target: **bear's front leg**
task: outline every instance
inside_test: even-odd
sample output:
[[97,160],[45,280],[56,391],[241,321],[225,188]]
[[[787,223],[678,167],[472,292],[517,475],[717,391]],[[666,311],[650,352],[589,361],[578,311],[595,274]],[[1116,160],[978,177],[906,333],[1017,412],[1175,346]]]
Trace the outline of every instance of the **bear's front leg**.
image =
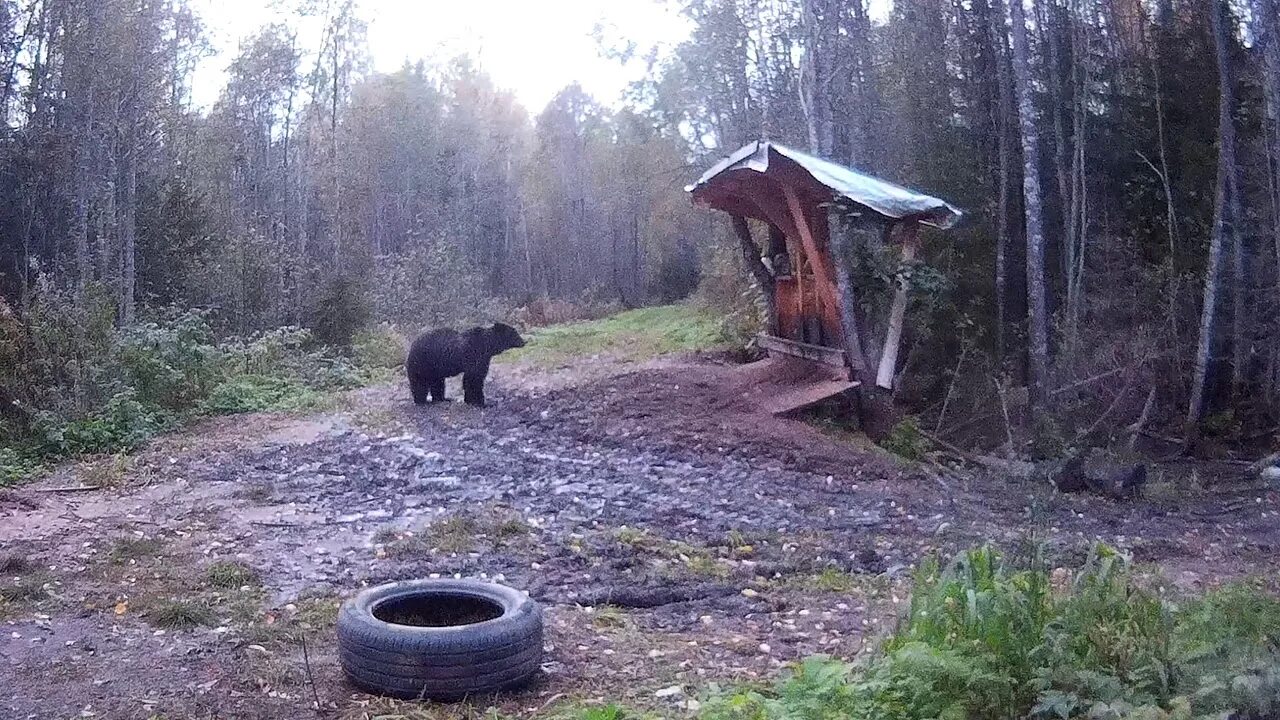
[[479,407],[483,407],[485,403],[483,385],[485,377],[484,373],[474,372],[467,372],[463,377],[464,402],[468,404]]
[[429,384],[425,381],[410,373],[409,379],[413,400],[416,405],[423,405],[427,403],[429,391]]

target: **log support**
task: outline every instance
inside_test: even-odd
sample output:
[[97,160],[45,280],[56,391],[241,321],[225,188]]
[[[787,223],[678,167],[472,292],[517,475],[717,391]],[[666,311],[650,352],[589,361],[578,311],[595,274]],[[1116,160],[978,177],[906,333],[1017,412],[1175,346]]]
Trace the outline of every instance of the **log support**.
[[[902,333],[908,301],[909,285],[909,276],[905,276],[900,272],[897,278],[897,286],[890,310],[886,335],[876,377],[876,386],[886,390],[892,389]],[[905,224],[901,230],[901,266],[905,271],[908,265],[915,259],[919,246],[918,226],[914,224]]]

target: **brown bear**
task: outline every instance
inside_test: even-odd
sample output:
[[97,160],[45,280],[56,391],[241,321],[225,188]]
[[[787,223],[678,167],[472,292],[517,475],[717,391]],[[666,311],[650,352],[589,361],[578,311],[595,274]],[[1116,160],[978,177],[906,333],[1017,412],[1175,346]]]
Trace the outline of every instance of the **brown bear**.
[[419,405],[426,404],[429,395],[432,402],[445,402],[445,378],[463,374],[464,402],[474,406],[483,406],[485,401],[483,387],[491,358],[509,349],[523,347],[525,342],[514,328],[504,323],[495,323],[490,327],[476,327],[462,331],[449,328],[433,330],[419,337],[411,346],[405,365],[414,402]]

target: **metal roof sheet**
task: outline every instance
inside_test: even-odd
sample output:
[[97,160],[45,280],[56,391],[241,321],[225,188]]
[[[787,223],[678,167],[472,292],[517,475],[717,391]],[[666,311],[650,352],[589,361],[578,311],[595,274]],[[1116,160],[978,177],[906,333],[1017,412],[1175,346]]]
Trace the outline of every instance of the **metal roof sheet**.
[[821,158],[768,141],[755,141],[744,146],[719,162],[707,171],[694,183],[686,187],[686,192],[693,192],[711,182],[722,173],[742,169],[763,173],[768,173],[771,150],[799,165],[816,181],[839,195],[889,218],[917,217],[921,222],[944,229],[954,226],[962,215],[961,211],[943,200],[885,181]]

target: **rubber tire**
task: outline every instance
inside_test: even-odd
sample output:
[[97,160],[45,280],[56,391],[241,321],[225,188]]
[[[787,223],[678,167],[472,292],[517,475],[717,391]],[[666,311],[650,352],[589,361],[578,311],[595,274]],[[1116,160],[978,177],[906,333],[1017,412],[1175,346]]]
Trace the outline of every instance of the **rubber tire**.
[[[543,650],[543,623],[541,606],[521,592],[498,584],[469,580],[422,580],[393,583],[366,589],[342,605],[337,620],[339,661],[348,680],[362,691],[404,699],[427,698],[450,701],[522,686],[540,669]],[[461,594],[491,602],[503,609],[498,618],[468,625],[444,627],[420,627],[387,623],[375,617],[372,611],[380,604],[417,595],[442,593]]]

